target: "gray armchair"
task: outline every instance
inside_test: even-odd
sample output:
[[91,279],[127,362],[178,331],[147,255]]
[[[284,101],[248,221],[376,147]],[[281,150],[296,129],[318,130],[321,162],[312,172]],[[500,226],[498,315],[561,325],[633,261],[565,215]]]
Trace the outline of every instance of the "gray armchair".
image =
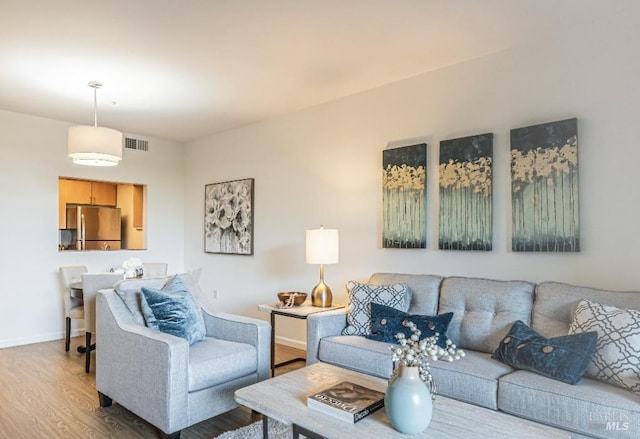
[[[187,340],[145,327],[116,292],[112,289],[99,291],[97,298],[97,331],[100,336],[100,347],[96,352],[96,385],[102,407],[108,407],[114,400],[161,430],[169,438],[179,438],[182,429],[237,407],[233,397],[234,391],[269,377],[270,325],[265,321],[222,313],[213,313],[202,310],[207,332],[206,339],[189,346]],[[158,286],[160,279],[148,280]]]

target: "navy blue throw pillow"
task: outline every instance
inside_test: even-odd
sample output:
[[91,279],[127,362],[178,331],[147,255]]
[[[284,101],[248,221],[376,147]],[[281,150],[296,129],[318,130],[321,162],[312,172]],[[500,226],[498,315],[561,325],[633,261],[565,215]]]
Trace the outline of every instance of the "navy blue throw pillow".
[[411,335],[411,330],[402,324],[406,320],[413,322],[421,332],[421,339],[433,336],[438,332],[439,338],[437,343],[441,348],[446,348],[446,332],[453,316],[452,312],[446,313],[438,316],[414,315],[401,311],[391,307],[375,303],[371,303],[371,334],[365,336],[368,339],[390,343],[397,343],[396,334],[400,332],[404,333],[407,338]]
[[595,351],[597,338],[597,332],[594,331],[550,338],[545,338],[530,328],[519,319],[512,326],[510,330],[491,357],[516,369],[527,370],[549,378],[571,384],[577,383],[583,375]]

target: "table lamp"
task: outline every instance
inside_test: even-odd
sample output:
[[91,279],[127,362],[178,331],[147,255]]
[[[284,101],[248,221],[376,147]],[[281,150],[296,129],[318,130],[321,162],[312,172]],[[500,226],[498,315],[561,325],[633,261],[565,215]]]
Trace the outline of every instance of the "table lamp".
[[336,264],[339,260],[339,237],[337,229],[324,229],[322,225],[320,229],[306,230],[306,264],[320,264],[320,282],[313,288],[311,297],[313,306],[322,307],[330,307],[332,302],[332,293],[330,288],[324,282],[324,264]]

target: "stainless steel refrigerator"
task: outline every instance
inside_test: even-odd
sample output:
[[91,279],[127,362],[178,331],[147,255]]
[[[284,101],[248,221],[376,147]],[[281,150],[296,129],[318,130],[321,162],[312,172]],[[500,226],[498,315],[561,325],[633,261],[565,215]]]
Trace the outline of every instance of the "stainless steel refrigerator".
[[89,206],[76,206],[67,208],[67,226],[71,229],[75,229],[76,237],[76,250],[115,250],[121,248],[121,213],[120,208]]

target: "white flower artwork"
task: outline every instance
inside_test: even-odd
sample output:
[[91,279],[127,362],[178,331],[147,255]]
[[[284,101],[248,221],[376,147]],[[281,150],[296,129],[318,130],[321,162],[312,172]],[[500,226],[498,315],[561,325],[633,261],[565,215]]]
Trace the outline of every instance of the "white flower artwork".
[[580,239],[578,195],[578,152],[577,119],[575,118],[511,130],[512,235],[512,251],[517,252],[580,252]]
[[245,179],[205,185],[205,253],[215,253],[249,255],[253,255],[253,193],[254,179]]

